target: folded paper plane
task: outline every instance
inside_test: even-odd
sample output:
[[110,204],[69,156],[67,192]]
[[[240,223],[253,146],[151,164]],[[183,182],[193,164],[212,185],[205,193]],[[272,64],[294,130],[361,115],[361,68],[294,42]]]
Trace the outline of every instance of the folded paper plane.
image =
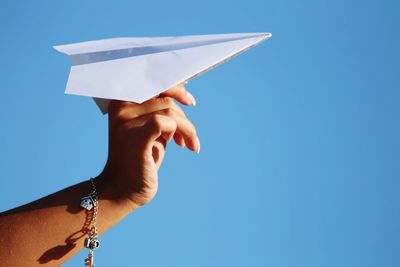
[[67,54],[73,62],[70,72],[65,93],[93,97],[103,114],[107,112],[108,104],[111,99],[130,101],[141,103],[161,93],[171,87],[189,80],[226,61],[244,51],[271,37],[271,33],[242,33],[238,34],[222,34],[167,37],[125,38],[116,38],[54,46],[57,51]]

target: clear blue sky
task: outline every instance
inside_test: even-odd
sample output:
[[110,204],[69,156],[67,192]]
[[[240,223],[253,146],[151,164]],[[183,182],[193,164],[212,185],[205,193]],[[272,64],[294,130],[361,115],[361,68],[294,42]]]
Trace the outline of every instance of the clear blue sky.
[[[52,45],[96,39],[124,36],[151,36],[243,32],[273,32],[272,39],[192,81],[188,86],[197,99],[198,105],[186,111],[197,127],[203,146],[199,156],[171,144],[160,174],[160,190],[153,202],[139,210],[101,237],[102,246],[96,253],[98,266],[199,266],[337,267],[400,266],[399,250],[400,230],[400,58],[399,47],[400,5],[398,1],[357,1],[351,0],[323,1],[234,1],[118,1],[82,0],[54,1],[0,1],[0,71],[1,126],[0,137],[0,210],[6,210],[99,174],[106,159],[107,139],[107,118],[101,115],[90,98],[63,95],[70,65],[69,59],[53,50]],[[65,266],[81,266],[84,256],[82,252]]]

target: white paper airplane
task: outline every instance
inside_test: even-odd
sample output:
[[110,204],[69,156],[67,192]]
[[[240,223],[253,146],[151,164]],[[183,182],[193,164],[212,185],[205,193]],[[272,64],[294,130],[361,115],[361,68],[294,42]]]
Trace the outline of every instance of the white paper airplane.
[[63,45],[53,47],[58,51],[67,54],[72,60],[73,64],[70,71],[65,93],[94,97],[96,102],[103,114],[107,113],[109,99],[123,100],[141,103],[180,83],[187,81],[226,61],[244,51],[271,37],[271,33],[240,33],[238,34],[222,34],[167,37],[123,38],[116,38]]

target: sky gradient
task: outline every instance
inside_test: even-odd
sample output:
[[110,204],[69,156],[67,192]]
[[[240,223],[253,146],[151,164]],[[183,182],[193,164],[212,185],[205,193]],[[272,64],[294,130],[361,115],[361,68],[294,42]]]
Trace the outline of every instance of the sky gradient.
[[[31,201],[98,174],[104,165],[107,153],[107,116],[102,116],[90,98],[65,95],[64,90],[70,66],[69,59],[52,49],[53,45],[113,37],[156,36],[245,32],[273,32],[271,39],[190,82],[187,87],[197,99],[197,106],[184,109],[197,127],[202,147],[199,155],[170,144],[164,164],[161,169],[159,193],[150,204],[138,210],[101,237],[101,247],[96,253],[96,266],[190,266],[347,267],[400,266],[399,250],[400,230],[400,99],[399,46],[400,5],[398,1],[297,1],[293,0],[277,1],[209,1],[91,1],[0,1],[0,29],[1,47],[0,98],[2,102],[0,141],[0,210],[6,210]],[[85,251],[64,266],[82,266]]]

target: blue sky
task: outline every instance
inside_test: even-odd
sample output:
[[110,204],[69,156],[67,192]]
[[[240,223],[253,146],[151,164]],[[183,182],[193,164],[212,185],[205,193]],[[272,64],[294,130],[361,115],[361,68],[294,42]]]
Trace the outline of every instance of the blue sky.
[[[400,131],[399,18],[400,4],[396,1],[253,1],[118,1],[0,1],[1,66],[0,95],[2,102],[0,141],[0,210],[5,210],[33,200],[98,174],[102,168],[107,154],[107,121],[89,98],[63,95],[70,64],[69,59],[53,50],[52,45],[120,36],[151,36],[243,32],[273,32],[272,39],[190,82],[188,87],[197,99],[197,107],[186,109],[188,115],[197,126],[203,149],[198,156],[170,144],[160,175],[160,190],[153,202],[134,213],[101,237],[102,246],[96,254],[98,266],[223,266],[314,267],[399,266],[400,214]],[[64,266],[80,266],[85,255],[81,253]]]

